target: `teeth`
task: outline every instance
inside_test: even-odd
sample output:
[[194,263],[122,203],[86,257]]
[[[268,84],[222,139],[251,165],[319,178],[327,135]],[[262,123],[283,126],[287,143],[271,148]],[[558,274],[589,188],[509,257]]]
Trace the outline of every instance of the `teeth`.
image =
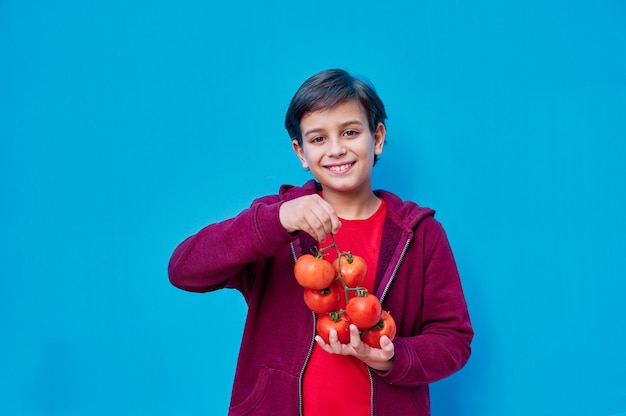
[[333,166],[329,168],[332,171],[339,172],[347,170],[351,165],[352,164],[345,164],[343,165],[337,166]]

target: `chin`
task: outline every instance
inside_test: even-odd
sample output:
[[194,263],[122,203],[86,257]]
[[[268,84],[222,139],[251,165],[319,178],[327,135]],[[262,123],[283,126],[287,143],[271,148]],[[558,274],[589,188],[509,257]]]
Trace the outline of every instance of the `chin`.
[[328,181],[324,183],[321,182],[323,186],[327,189],[331,189],[338,192],[342,192],[347,193],[357,191],[363,186],[358,184],[352,183],[342,183],[338,181]]

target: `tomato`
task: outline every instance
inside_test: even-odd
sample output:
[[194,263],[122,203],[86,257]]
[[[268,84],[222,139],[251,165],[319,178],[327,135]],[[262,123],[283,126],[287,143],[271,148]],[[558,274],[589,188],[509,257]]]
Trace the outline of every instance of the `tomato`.
[[344,292],[343,288],[337,283],[333,282],[330,287],[320,290],[305,288],[304,291],[304,301],[308,308],[319,314],[325,314],[334,311],[338,311],[341,297]]
[[321,336],[323,340],[327,343],[329,343],[329,337],[331,329],[335,329],[337,332],[339,343],[346,344],[350,342],[349,322],[341,317],[336,320],[334,320],[329,314],[325,314],[318,317],[316,326],[317,334]]
[[298,258],[294,266],[294,272],[297,282],[303,287],[312,289],[321,290],[329,287],[336,277],[335,271],[333,265],[328,260],[314,256],[310,254],[304,254]]
[[360,297],[357,293],[357,296],[352,298],[347,302],[345,310],[348,319],[353,323],[361,330],[369,329],[378,323],[381,317],[382,307],[377,297],[371,294],[366,294]]
[[365,261],[362,257],[349,253],[343,254],[334,262],[335,272],[340,275],[347,287],[352,288],[358,287],[364,281],[367,270],[367,265]]
[[393,340],[396,334],[396,325],[395,321],[389,312],[385,311],[382,311],[381,318],[379,322],[371,329],[363,333],[361,337],[364,343],[369,345],[374,348],[381,348],[380,343],[380,338],[385,335],[389,337],[390,340]]

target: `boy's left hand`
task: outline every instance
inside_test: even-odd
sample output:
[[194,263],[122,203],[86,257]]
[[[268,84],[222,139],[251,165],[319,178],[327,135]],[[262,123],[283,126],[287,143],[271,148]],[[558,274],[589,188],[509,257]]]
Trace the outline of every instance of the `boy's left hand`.
[[318,334],[315,338],[316,342],[327,352],[332,354],[351,355],[358,358],[370,367],[379,371],[388,371],[392,365],[392,359],[394,355],[394,346],[392,341],[386,336],[381,337],[380,341],[381,345],[380,349],[371,347],[363,342],[360,337],[358,328],[352,323],[349,328],[350,330],[350,342],[346,345],[339,342],[336,330],[332,329],[329,335],[329,342],[327,345]]

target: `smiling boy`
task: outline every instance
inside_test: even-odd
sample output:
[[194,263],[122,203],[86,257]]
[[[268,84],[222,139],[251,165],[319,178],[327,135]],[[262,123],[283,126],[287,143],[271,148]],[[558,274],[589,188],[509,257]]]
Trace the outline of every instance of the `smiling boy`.
[[[314,179],[299,187],[284,185],[277,194],[259,198],[236,217],[207,226],[181,243],[170,258],[169,274],[172,284],[184,290],[205,292],[234,287],[245,296],[249,309],[244,329],[229,411],[229,415],[430,415],[428,384],[450,375],[464,366],[469,357],[473,333],[456,265],[443,228],[434,218],[434,211],[403,200],[390,192],[372,190],[372,170],[385,144],[385,108],[373,87],[342,70],[327,70],[310,77],[295,94],[287,112],[285,124],[291,138],[294,151],[305,169],[309,169]],[[349,344],[340,344],[334,332],[327,345],[315,332],[316,314],[307,309],[302,298],[302,290],[293,276],[294,261],[301,255],[330,244],[331,232],[338,247],[365,257],[368,272],[363,286],[380,299],[384,309],[392,312],[397,324],[397,336],[392,340],[383,336],[380,348],[372,348],[361,341],[357,327],[351,324]],[[228,255],[215,256],[216,248],[226,246],[230,249]]]

